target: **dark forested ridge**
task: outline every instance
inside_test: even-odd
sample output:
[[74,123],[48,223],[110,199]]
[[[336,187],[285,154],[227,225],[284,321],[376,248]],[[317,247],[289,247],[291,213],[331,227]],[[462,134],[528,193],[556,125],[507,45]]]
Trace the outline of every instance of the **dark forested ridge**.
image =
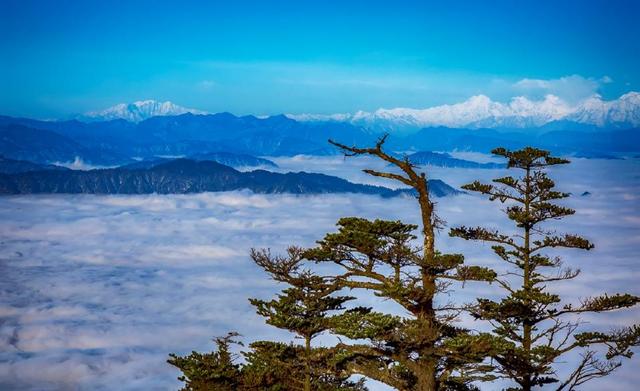
[[[405,190],[394,190],[383,187],[358,184],[333,176],[304,172],[280,174],[262,170],[247,172],[241,172],[227,166],[211,161],[197,161],[186,159],[177,159],[148,168],[120,168],[83,171],[75,170],[47,170],[27,172],[16,174],[0,174],[0,194],[64,193],[111,194],[176,194],[227,191],[247,189],[257,193],[271,194],[276,193],[307,194],[338,193],[353,193],[372,194],[390,197],[409,193]],[[440,180],[431,180],[430,185],[432,193],[437,196],[445,196],[460,193]]]

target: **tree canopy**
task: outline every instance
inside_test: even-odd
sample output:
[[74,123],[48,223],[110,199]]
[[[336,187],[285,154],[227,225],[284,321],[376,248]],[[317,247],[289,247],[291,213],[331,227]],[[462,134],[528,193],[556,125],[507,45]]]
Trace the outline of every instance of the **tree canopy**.
[[[550,288],[555,282],[572,280],[579,275],[579,269],[563,268],[561,259],[547,251],[559,248],[591,250],[591,241],[574,234],[556,234],[554,222],[575,212],[557,201],[570,195],[559,191],[546,172],[549,167],[569,163],[542,150],[527,148],[513,152],[500,147],[492,152],[507,159],[509,169],[519,170],[522,175],[497,178],[490,185],[476,181],[462,188],[506,205],[505,214],[515,225],[516,235],[489,228],[460,226],[451,229],[449,235],[463,239],[491,243],[493,251],[506,266],[497,270],[466,264],[463,254],[442,252],[436,245],[436,232],[443,227],[430,196],[427,175],[405,158],[399,158],[384,151],[385,136],[370,148],[350,147],[330,140],[347,156],[371,156],[389,163],[389,171],[364,170],[367,174],[396,181],[412,189],[418,202],[419,226],[401,221],[344,217],[338,220],[336,232],[328,233],[311,248],[290,247],[284,255],[273,255],[269,249],[251,249],[251,259],[284,288],[271,300],[252,298],[250,302],[269,325],[291,332],[302,344],[255,340],[241,356],[232,354],[232,345],[240,343],[235,333],[216,339],[217,350],[204,354],[195,352],[183,358],[172,354],[168,362],[182,370],[186,390],[365,390],[364,378],[373,379],[403,391],[450,391],[475,390],[496,379],[511,379],[521,391],[552,384],[559,390],[572,390],[590,380],[607,375],[622,364],[619,359],[632,356],[631,348],[640,342],[640,327],[635,326],[604,332],[598,330],[584,331],[575,315],[588,312],[604,312],[635,306],[640,298],[622,293],[585,298],[579,303],[566,303]],[[452,302],[444,297],[456,283],[469,281],[499,286],[505,295],[499,300],[480,298],[473,304]],[[359,300],[347,292],[357,292],[395,302],[400,311],[386,313],[359,304]],[[564,354],[580,349],[582,359],[568,378],[560,379],[554,366]],[[463,311],[492,326],[491,333],[460,327],[458,320]],[[321,334],[332,334],[337,342],[330,346],[320,346],[314,342]]]
[[[480,298],[471,311],[476,318],[489,321],[493,326],[494,333],[503,340],[508,348],[496,356],[500,374],[515,381],[523,391],[538,386],[557,384],[557,390],[572,390],[589,380],[608,375],[621,364],[618,358],[632,356],[630,348],[640,342],[640,327],[633,326],[607,333],[597,332],[579,332],[581,322],[572,315],[590,312],[612,311],[636,305],[640,298],[626,293],[585,298],[578,304],[564,303],[559,294],[553,293],[552,284],[577,278],[581,270],[564,266],[560,257],[544,253],[547,249],[562,248],[591,250],[594,246],[590,241],[575,234],[557,234],[548,223],[575,214],[574,210],[555,202],[569,196],[569,194],[555,190],[555,184],[545,171],[550,167],[569,163],[568,160],[551,156],[548,151],[529,147],[514,151],[498,148],[491,152],[507,159],[509,169],[520,170],[521,176],[507,176],[495,179],[492,184],[484,184],[477,181],[462,187],[467,190],[485,195],[491,200],[506,204],[505,214],[519,232],[512,236],[493,229],[463,226],[451,229],[450,235],[464,239],[491,243],[493,251],[506,266],[496,281],[507,295],[499,301]],[[567,379],[559,380],[553,365],[564,355],[576,349],[581,349],[581,361]],[[603,358],[598,358],[594,345],[603,345],[607,350]]]

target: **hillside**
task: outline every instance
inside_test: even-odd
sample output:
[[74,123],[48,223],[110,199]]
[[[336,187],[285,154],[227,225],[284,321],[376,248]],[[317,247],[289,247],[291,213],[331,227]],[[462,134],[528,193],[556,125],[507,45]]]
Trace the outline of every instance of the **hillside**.
[[[259,170],[248,172],[241,172],[227,166],[211,161],[197,161],[185,159],[177,159],[149,168],[131,169],[121,168],[84,171],[75,170],[59,171],[38,171],[9,175],[0,173],[0,194],[68,193],[103,194],[175,194],[228,191],[247,189],[256,193],[273,194],[285,193],[296,194],[352,193],[373,194],[388,197],[407,194],[405,190],[392,190],[384,187],[356,184],[334,176],[303,172],[282,174]],[[433,194],[438,197],[460,193],[440,180],[434,180],[429,183]]]

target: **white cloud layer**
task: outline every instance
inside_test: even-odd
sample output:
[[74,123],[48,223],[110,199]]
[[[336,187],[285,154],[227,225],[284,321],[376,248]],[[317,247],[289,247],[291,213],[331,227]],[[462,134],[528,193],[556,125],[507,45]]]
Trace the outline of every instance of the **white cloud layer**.
[[[168,353],[211,349],[213,336],[237,329],[249,340],[264,338],[289,338],[287,334],[265,324],[248,303],[247,297],[269,297],[279,289],[248,258],[249,247],[269,247],[278,252],[291,244],[309,246],[333,228],[338,217],[351,215],[417,221],[415,200],[404,198],[388,199],[358,195],[290,196],[236,192],[187,195],[100,196],[86,195],[59,195],[0,197],[0,389],[23,390],[178,389],[177,370],[165,363]],[[628,292],[638,295],[640,272],[636,251],[640,245],[639,160],[603,161],[578,159],[574,164],[552,171],[563,189],[577,195],[589,190],[591,197],[573,197],[569,202],[579,213],[561,223],[562,231],[581,233],[594,241],[597,247],[590,253],[566,251],[568,264],[583,269],[583,275],[570,285],[559,285],[556,289],[574,300],[603,292]],[[437,212],[451,224],[507,226],[498,206],[471,195],[438,199]],[[322,171],[360,181],[369,180],[358,169],[371,163],[363,159],[317,158],[302,157],[278,160],[283,169],[326,168]],[[438,236],[439,247],[448,251],[463,251],[472,264],[497,265],[489,248],[450,238],[444,233]],[[594,382],[584,390],[596,390],[614,381],[618,390],[633,390],[640,379],[635,358],[609,379]],[[457,186],[476,178],[488,178],[500,175],[500,170],[433,169],[431,174]],[[640,317],[639,310],[583,318],[597,329],[629,324]],[[470,300],[475,294],[495,294],[494,287],[473,285],[457,292],[455,300]],[[390,303],[367,299],[376,307],[395,308]]]

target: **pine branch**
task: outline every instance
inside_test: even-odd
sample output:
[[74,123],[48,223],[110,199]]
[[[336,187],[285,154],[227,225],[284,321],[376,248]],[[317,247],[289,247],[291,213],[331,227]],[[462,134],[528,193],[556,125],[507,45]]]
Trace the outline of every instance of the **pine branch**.
[[562,236],[547,236],[542,240],[532,242],[534,246],[531,249],[531,253],[536,252],[544,248],[555,248],[559,247],[568,248],[574,248],[579,249],[590,250],[594,248],[594,245],[588,240],[576,235],[566,234]]
[[480,227],[472,228],[464,226],[452,228],[448,234],[452,237],[459,237],[466,240],[472,240],[492,242],[509,246],[520,252],[522,251],[522,247],[516,244],[514,240],[507,235],[501,234],[496,230],[490,230]]
[[400,175],[391,173],[383,172],[381,172],[369,169],[366,169],[362,171],[370,175],[378,177],[382,177],[390,179],[393,179],[403,183],[409,186],[413,186],[414,184],[411,180]]
[[541,319],[551,319],[566,314],[577,314],[587,312],[603,312],[632,307],[640,303],[640,297],[635,296],[628,294],[616,294],[611,296],[604,294],[605,295],[584,299],[579,306],[575,307],[570,304],[564,306],[562,310],[553,311]]
[[519,197],[504,189],[499,188],[489,184],[483,184],[477,180],[469,184],[463,185],[461,188],[465,190],[477,192],[491,196],[488,198],[492,201],[498,199],[503,203],[509,200],[519,202],[523,202],[522,198]]
[[578,366],[566,380],[555,390],[560,391],[566,389],[569,391],[575,390],[579,386],[591,380],[606,376],[622,365],[620,362],[614,362],[610,361],[606,362],[602,362],[595,357],[596,352],[589,350],[580,355],[582,358]]

